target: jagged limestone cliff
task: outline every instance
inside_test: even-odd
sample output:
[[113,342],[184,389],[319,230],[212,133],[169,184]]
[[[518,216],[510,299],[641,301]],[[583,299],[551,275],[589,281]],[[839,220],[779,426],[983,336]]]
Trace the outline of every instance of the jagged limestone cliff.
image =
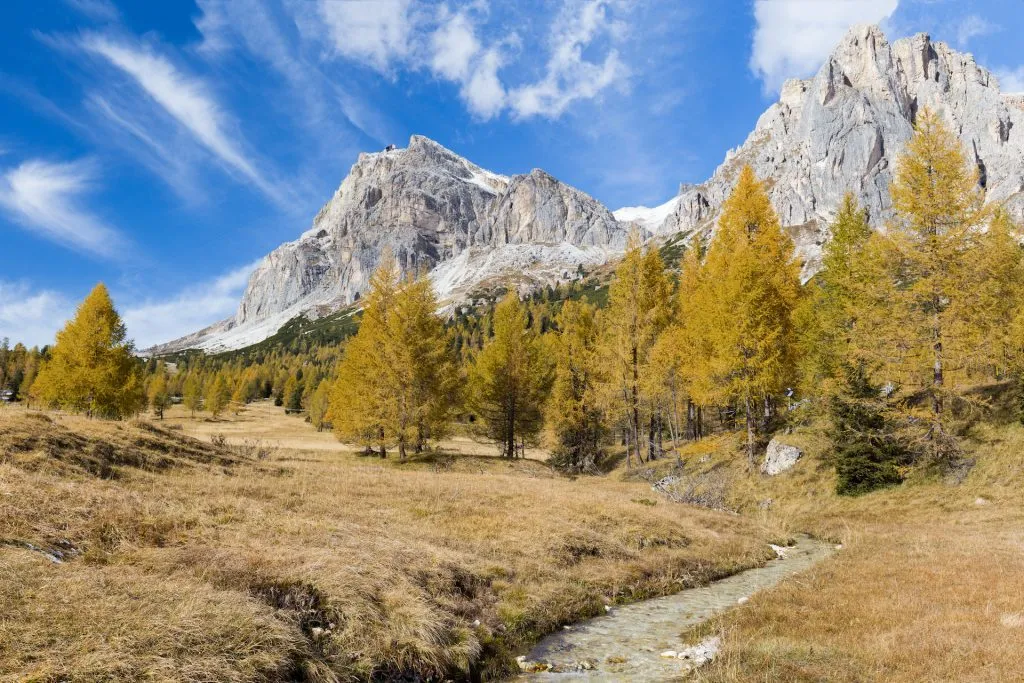
[[790,80],[783,86],[779,100],[762,115],[744,144],[728,153],[724,162],[706,183],[682,188],[673,212],[654,230],[661,234],[709,229],[741,166],[750,163],[759,177],[769,181],[771,199],[783,223],[793,231],[807,274],[816,268],[821,244],[828,238],[827,227],[846,191],[854,192],[876,226],[880,226],[892,215],[888,188],[893,176],[895,158],[912,134],[916,113],[926,106],[940,113],[960,136],[977,166],[989,202],[1004,202],[1019,216],[1024,214],[1024,113],[1013,96],[1001,95],[996,78],[969,56],[921,34],[890,43],[877,26],[854,26],[811,80]]

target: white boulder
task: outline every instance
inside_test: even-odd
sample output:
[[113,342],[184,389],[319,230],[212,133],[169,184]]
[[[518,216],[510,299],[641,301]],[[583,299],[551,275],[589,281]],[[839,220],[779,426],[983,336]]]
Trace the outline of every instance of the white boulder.
[[760,469],[762,473],[771,476],[777,475],[792,468],[795,464],[803,455],[803,451],[797,447],[780,442],[776,439],[772,439],[768,446],[765,458]]

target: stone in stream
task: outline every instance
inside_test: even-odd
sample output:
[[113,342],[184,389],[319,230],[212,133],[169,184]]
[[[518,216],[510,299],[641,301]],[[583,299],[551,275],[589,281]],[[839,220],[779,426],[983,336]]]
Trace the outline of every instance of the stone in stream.
[[678,658],[688,660],[694,668],[699,667],[713,660],[717,654],[721,644],[721,640],[719,636],[712,636],[703,640],[699,643],[683,650],[678,654]]
[[774,476],[792,468],[795,464],[803,455],[802,450],[797,447],[783,443],[773,438],[769,443],[764,461],[761,468],[762,473],[770,476]]

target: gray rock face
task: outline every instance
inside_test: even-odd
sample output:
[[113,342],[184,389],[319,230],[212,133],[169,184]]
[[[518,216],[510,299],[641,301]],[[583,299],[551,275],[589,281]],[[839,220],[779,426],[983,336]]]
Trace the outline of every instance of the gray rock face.
[[402,272],[433,271],[438,264],[448,264],[434,279],[441,298],[466,290],[488,278],[534,270],[542,282],[573,277],[578,265],[601,263],[622,251],[629,231],[599,201],[539,170],[509,178],[486,171],[424,136],[412,136],[408,147],[361,155],[331,200],[317,214],[310,229],[295,242],[287,243],[270,253],[252,274],[235,317],[153,350],[159,352],[198,347],[213,350],[240,348],[271,335],[288,320],[301,314],[314,318],[350,303],[367,290],[370,278],[388,247]]
[[750,164],[760,178],[769,180],[771,200],[784,226],[790,227],[808,275],[817,270],[821,245],[828,239],[827,224],[833,219],[844,193],[851,190],[868,210],[872,225],[881,226],[893,214],[888,189],[893,176],[896,157],[912,134],[917,113],[926,106],[938,112],[960,135],[967,151],[978,166],[988,202],[1005,202],[1018,217],[1024,213],[1024,97],[1000,94],[997,78],[976,63],[971,55],[957,52],[923,34],[889,43],[877,26],[854,26],[811,80],[790,80],[783,86],[779,100],[764,113],[742,147],[730,151],[711,179],[701,185],[682,187],[676,209],[656,231],[662,234],[710,229],[743,164]]
[[774,476],[792,468],[803,455],[802,450],[797,447],[785,444],[773,438],[768,444],[766,455],[761,467],[761,472],[769,476]]

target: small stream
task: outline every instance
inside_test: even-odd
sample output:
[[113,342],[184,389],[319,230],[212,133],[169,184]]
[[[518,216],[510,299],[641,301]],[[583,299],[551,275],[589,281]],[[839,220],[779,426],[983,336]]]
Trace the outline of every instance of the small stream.
[[720,611],[737,605],[757,591],[773,586],[788,576],[803,571],[834,552],[834,545],[802,537],[795,545],[777,550],[781,556],[760,567],[747,570],[704,586],[685,590],[676,594],[614,608],[609,614],[573,625],[542,640],[526,657],[527,662],[551,666],[551,671],[521,674],[517,681],[664,681],[678,677],[694,666],[693,660],[667,656],[668,652],[681,653],[687,649],[680,637],[681,632],[708,619]]

